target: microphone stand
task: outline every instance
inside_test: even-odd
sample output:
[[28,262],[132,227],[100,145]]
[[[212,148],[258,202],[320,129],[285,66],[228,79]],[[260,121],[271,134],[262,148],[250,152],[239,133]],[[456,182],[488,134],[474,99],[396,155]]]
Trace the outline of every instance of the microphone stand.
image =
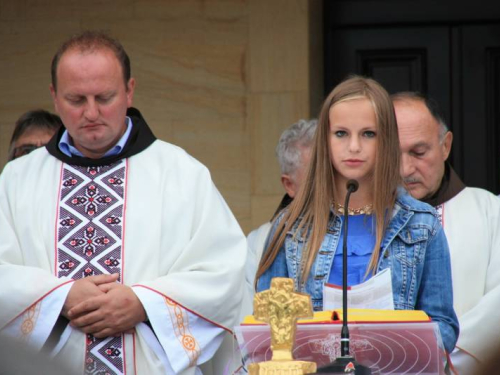
[[343,229],[344,233],[343,242],[343,312],[343,320],[341,332],[341,356],[336,358],[335,361],[326,366],[319,368],[316,374],[338,374],[353,373],[357,375],[371,375],[371,369],[358,363],[353,356],[350,355],[350,338],[348,326],[347,307],[348,307],[347,296],[348,291],[347,280],[347,267],[348,263],[347,250],[348,222],[348,211],[350,195],[358,189],[358,182],[355,180],[349,180],[347,183],[347,192],[345,200]]

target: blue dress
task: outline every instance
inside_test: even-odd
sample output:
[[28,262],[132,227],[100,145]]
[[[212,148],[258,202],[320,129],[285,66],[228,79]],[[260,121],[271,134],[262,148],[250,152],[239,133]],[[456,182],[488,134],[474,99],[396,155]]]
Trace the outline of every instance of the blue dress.
[[[361,283],[367,280],[372,276],[372,272],[365,276],[366,271],[375,245],[376,236],[375,232],[374,219],[373,215],[353,215],[349,217],[347,250],[348,252],[348,286],[353,286]],[[343,241],[344,235],[342,230],[337,247],[327,283],[342,286],[343,252]]]

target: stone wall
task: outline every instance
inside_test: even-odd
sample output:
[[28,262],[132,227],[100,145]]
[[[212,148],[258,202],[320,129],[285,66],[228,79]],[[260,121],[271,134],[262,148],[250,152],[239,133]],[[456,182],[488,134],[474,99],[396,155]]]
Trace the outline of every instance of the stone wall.
[[266,221],[274,211],[283,193],[279,180],[279,168],[273,151],[283,129],[299,119],[316,115],[322,97],[321,0],[85,0],[0,0],[0,169],[4,166],[14,122],[21,114],[30,109],[41,108],[53,111],[49,90],[51,59],[60,43],[73,33],[86,29],[100,29],[108,31],[122,42],[131,58],[133,75],[137,81],[134,103],[141,111],[157,137],[182,147],[208,167],[216,184],[246,232]]

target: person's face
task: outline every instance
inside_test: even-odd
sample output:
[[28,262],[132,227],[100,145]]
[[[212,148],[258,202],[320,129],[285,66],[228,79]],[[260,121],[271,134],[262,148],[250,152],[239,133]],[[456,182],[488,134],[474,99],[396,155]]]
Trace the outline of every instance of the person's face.
[[417,199],[421,199],[432,196],[438,189],[441,183],[444,172],[445,162],[449,155],[452,139],[452,135],[448,132],[441,142],[439,138],[440,127],[423,102],[416,100],[402,100],[394,103],[398,127],[399,137],[402,156],[401,173],[406,187],[410,194]]
[[54,105],[73,141],[75,147],[85,156],[91,158],[99,158],[117,142],[127,129],[125,120],[127,108],[131,106],[135,83],[133,79],[129,80],[127,87],[124,82],[122,68],[118,60],[112,51],[103,48],[95,51],[82,53],[77,50],[69,50],[62,55],[57,70],[57,87],[50,87]]
[[52,137],[55,131],[52,131],[45,129],[32,128],[27,130],[14,142],[12,158],[15,159],[29,153],[35,149],[43,146],[47,144]]
[[331,107],[329,113],[329,122],[330,132],[329,137],[330,153],[330,157],[334,170],[334,174],[336,182],[340,186],[344,186],[349,179],[356,179],[360,184],[364,182],[371,183],[373,175],[376,160],[377,142],[377,125],[375,113],[371,102],[365,98],[358,98],[344,101],[336,104]]

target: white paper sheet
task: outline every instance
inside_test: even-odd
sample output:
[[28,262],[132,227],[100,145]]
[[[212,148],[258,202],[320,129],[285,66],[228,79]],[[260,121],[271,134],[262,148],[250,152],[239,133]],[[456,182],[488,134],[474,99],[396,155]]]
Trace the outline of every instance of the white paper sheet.
[[[386,268],[365,282],[349,288],[348,293],[348,308],[381,309],[394,310],[391,273],[390,268]],[[342,287],[325,284],[323,291],[323,310],[342,309]]]

